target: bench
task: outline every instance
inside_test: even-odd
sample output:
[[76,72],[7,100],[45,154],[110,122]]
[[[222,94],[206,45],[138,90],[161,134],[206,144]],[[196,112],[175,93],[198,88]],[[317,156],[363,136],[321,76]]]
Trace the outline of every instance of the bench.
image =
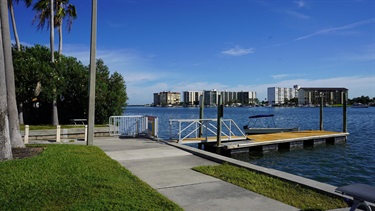
[[369,185],[361,184],[352,184],[345,186],[339,187],[335,189],[335,192],[352,197],[354,202],[350,209],[350,211],[354,211],[355,210],[360,206],[362,205],[368,211],[372,211],[371,207],[365,202],[375,203],[375,187]]
[[78,121],[78,123],[82,123],[84,126],[86,122],[87,124],[87,119],[70,119],[70,122],[75,124],[76,126]]

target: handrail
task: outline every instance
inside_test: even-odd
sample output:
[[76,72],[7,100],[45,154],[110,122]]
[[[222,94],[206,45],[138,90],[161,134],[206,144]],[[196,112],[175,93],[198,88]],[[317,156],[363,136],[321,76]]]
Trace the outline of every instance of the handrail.
[[[202,138],[207,141],[208,136],[217,136],[217,119],[169,119],[170,129],[170,137],[171,141],[176,134],[178,138],[178,143],[181,143],[188,138]],[[221,135],[228,138],[230,141],[235,135],[235,130],[239,135],[236,136],[241,136],[247,138],[245,134],[232,119],[221,119],[222,126]],[[197,131],[202,128],[203,133],[200,137]],[[176,132],[174,132],[174,126],[177,122],[178,128]]]

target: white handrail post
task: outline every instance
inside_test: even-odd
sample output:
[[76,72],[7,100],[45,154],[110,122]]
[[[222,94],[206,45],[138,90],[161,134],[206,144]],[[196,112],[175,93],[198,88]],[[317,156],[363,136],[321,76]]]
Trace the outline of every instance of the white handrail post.
[[84,141],[87,142],[88,132],[88,127],[89,126],[85,125],[85,132]]
[[60,136],[61,126],[59,125],[57,125],[56,138],[56,142],[60,142]]
[[29,125],[25,125],[25,132],[24,139],[24,143],[27,144],[29,143],[28,138],[29,140]]

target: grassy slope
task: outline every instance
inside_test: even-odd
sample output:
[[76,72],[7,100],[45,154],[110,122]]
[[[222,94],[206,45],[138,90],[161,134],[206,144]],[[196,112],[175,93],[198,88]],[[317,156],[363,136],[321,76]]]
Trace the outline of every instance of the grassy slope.
[[227,164],[215,166],[200,166],[193,169],[205,174],[210,175],[234,184],[252,191],[304,210],[324,210],[347,207],[346,203],[341,199],[325,195],[304,187],[300,185],[288,182],[262,174],[257,173],[246,169],[237,167]]
[[42,154],[35,157],[12,161],[0,162],[0,210],[95,210],[182,210],[178,206],[160,194],[145,183],[133,175],[118,163],[107,156],[99,148],[90,146],[64,145],[48,145]]

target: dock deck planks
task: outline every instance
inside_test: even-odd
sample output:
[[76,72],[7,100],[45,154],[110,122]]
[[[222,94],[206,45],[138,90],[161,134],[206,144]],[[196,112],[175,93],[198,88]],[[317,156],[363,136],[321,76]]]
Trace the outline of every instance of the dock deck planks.
[[[284,132],[280,133],[267,134],[247,135],[245,140],[243,137],[234,137],[230,140],[222,136],[222,143],[224,147],[228,149],[248,147],[256,146],[260,146],[273,144],[286,143],[301,141],[323,139],[327,139],[339,137],[343,137],[346,138],[349,134],[349,133],[342,132],[324,131],[316,130],[307,130],[303,131]],[[192,143],[203,143],[216,142],[216,137],[210,137],[206,138],[196,138],[190,139],[188,138],[182,141],[183,144]],[[240,143],[237,141],[241,141]]]

